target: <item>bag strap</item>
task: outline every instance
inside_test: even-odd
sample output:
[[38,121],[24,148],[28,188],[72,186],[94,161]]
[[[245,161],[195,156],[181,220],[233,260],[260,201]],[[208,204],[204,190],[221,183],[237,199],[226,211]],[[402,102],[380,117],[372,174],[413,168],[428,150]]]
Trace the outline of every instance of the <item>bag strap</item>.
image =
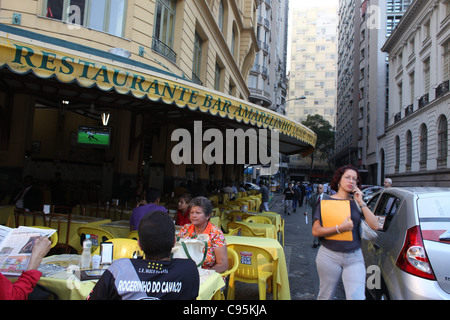
[[[189,259],[193,260],[190,254],[186,244],[185,242],[181,241],[181,244],[184,251],[186,255]],[[204,262],[206,258],[208,247],[207,242],[204,242],[205,246],[205,248],[202,260],[197,266],[198,267],[200,267]]]

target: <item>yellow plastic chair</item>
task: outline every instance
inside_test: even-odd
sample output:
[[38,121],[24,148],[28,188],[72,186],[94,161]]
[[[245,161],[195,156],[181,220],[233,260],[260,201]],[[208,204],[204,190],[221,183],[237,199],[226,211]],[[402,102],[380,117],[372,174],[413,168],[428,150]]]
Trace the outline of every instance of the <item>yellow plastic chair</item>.
[[283,246],[284,248],[284,242],[285,244],[284,240],[285,240],[284,232],[285,220],[283,219],[281,219],[281,231]]
[[257,283],[259,288],[259,300],[266,300],[266,293],[269,285],[272,284],[273,297],[274,301],[278,299],[278,293],[276,281],[278,266],[278,259],[274,259],[268,251],[262,248],[248,245],[233,244],[232,249],[237,253],[238,257],[239,265],[236,271],[230,275],[228,287],[227,300],[234,300],[236,285],[236,281],[248,283]]
[[239,233],[241,229],[238,227],[239,228],[231,229],[227,230],[229,231],[229,233],[224,235],[228,236],[237,236]]
[[[227,247],[228,259],[228,270],[220,274],[223,278],[224,278],[234,273],[237,269],[239,265],[239,258],[236,252],[232,249]],[[219,292],[214,295],[213,300],[225,300],[224,291],[225,290],[220,290]]]
[[251,215],[249,215],[241,211],[232,211],[227,213],[227,217],[230,222],[243,221],[244,221]]
[[251,237],[266,237],[265,233],[257,233],[255,232],[249,227],[247,225],[241,224],[238,222],[232,222],[228,223],[228,229],[234,229],[239,228],[240,230],[237,235]]
[[[52,242],[51,247],[52,248],[53,248],[57,245],[58,241],[58,233],[56,232],[52,234],[49,239]],[[33,228],[48,229],[54,229],[52,228],[42,226],[32,226]]]
[[260,216],[249,216],[246,220],[245,218],[245,222],[261,223],[266,224],[272,224],[272,222],[268,217]]
[[[142,251],[139,246],[137,240],[124,238],[113,238],[105,242],[109,243],[113,243],[113,259],[115,260],[123,258],[132,258],[135,254],[139,256]],[[94,251],[93,255],[100,254],[100,246]]]
[[[78,230],[78,235],[80,236],[80,240],[81,248],[84,240],[88,234],[91,236],[92,246],[94,249],[100,246],[101,243],[114,238],[112,234],[105,230],[99,228],[91,227],[79,227]],[[82,249],[81,249],[79,253],[80,254],[82,253]]]
[[137,230],[132,230],[134,231],[130,231],[127,235],[126,238],[130,239],[139,240],[138,230],[137,232]]

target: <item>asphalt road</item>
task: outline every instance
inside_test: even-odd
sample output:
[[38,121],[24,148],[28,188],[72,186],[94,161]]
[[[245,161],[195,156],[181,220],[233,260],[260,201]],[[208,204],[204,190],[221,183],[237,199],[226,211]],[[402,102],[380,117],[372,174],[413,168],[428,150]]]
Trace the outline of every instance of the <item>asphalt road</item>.
[[[289,215],[284,215],[284,206],[281,200],[281,196],[276,195],[270,205],[270,211],[280,213],[285,221],[285,243],[284,248],[290,285],[291,297],[292,300],[316,300],[319,290],[319,278],[317,272],[315,260],[319,248],[312,248],[313,238],[311,231],[311,207],[305,204],[301,207],[296,209],[296,212]],[[236,300],[258,300],[258,292],[257,285],[250,284],[246,284],[238,282],[236,285]],[[336,291],[335,300],[345,300],[345,295],[341,283]],[[273,299],[271,294],[267,294],[267,300]],[[308,220],[306,225],[305,214],[306,211]]]

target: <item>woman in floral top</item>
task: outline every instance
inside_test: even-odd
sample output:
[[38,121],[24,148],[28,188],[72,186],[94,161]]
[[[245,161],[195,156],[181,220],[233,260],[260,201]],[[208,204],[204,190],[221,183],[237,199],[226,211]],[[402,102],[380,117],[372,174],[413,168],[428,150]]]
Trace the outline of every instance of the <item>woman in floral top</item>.
[[180,231],[179,238],[195,239],[201,234],[205,234],[209,235],[207,256],[201,268],[212,269],[219,273],[225,272],[228,268],[228,257],[226,244],[224,236],[221,230],[211,223],[209,220],[211,216],[213,208],[211,201],[204,197],[195,197],[190,203],[190,219],[191,223],[184,225]]

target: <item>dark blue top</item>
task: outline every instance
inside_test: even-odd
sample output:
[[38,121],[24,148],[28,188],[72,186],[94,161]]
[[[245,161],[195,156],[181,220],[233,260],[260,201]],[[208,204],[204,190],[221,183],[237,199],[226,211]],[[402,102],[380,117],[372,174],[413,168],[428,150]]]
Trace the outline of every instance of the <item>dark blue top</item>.
[[[351,218],[353,222],[354,226],[352,231],[353,239],[352,241],[347,241],[329,240],[325,238],[321,238],[321,242],[324,247],[333,251],[342,252],[351,252],[361,248],[361,238],[359,228],[361,221],[361,213],[356,204],[355,201],[350,201],[351,214]],[[320,220],[320,224],[322,225],[321,212],[321,204],[320,202],[313,217],[313,224],[316,220]],[[343,201],[332,198],[329,198],[326,200]]]

